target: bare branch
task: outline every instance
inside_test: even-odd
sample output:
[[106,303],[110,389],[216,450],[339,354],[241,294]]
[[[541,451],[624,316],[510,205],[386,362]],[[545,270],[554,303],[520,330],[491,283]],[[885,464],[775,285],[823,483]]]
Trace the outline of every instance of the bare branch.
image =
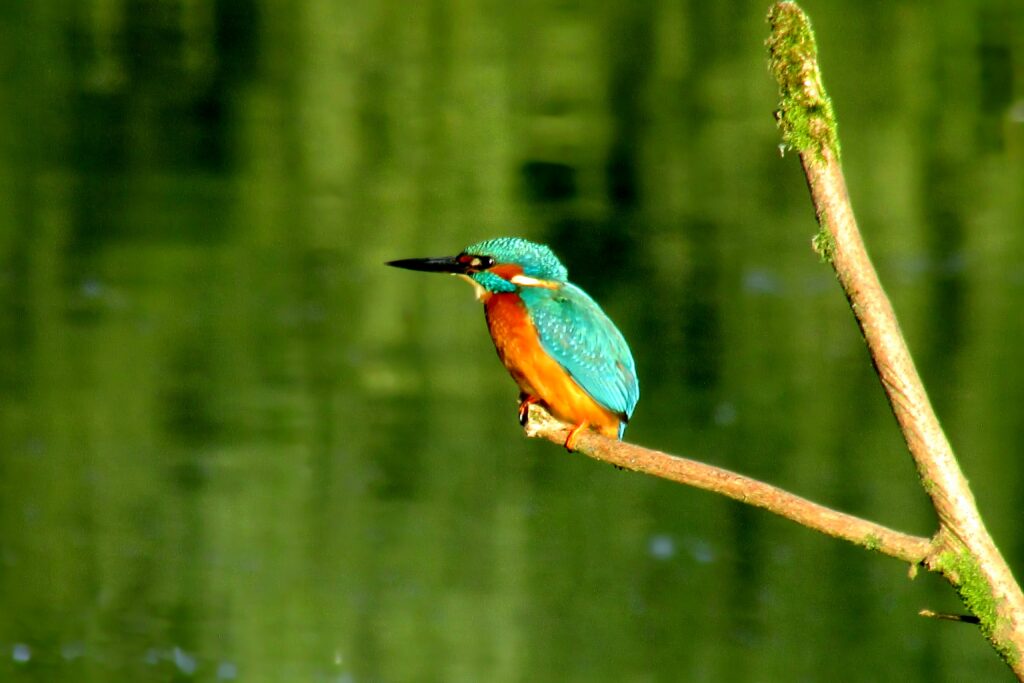
[[935,612],[929,609],[922,609],[917,613],[921,616],[935,619],[960,622],[962,623],[979,624],[980,620],[977,616],[971,615],[955,614]]
[[[916,565],[924,561],[931,551],[931,540],[896,531],[883,526],[818,504],[774,486],[715,466],[607,438],[593,431],[583,430],[577,436],[576,450],[592,458],[624,468],[721,494],[738,501],[762,508],[807,527]],[[565,443],[570,427],[556,420],[539,403],[529,406],[529,418],[525,428],[528,436],[545,438],[559,444]]]

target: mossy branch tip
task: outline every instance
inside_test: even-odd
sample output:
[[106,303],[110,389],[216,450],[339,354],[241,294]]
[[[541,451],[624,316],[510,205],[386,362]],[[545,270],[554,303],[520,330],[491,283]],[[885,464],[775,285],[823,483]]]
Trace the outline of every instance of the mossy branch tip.
[[827,149],[837,161],[841,155],[832,104],[823,85],[817,61],[817,49],[809,18],[795,2],[781,2],[772,7],[768,15],[771,33],[767,43],[769,51],[769,67],[779,86],[780,102],[776,116],[786,144],[800,153],[814,151],[820,159]]

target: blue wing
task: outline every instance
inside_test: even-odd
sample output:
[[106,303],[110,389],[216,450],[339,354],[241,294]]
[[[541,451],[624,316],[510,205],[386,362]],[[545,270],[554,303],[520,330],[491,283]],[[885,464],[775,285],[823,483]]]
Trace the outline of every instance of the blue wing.
[[539,335],[542,348],[554,358],[593,399],[606,408],[622,416],[625,423],[631,416],[639,398],[639,389],[633,357],[623,336],[599,306],[583,291],[569,282],[559,288],[523,287],[519,293],[529,312]]

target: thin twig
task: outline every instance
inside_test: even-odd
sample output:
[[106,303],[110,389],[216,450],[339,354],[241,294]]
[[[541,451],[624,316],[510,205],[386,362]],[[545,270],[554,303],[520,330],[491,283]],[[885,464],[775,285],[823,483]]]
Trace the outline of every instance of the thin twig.
[[976,616],[972,615],[956,614],[936,612],[929,609],[921,609],[918,613],[920,616],[942,620],[954,621],[972,624],[980,624],[980,619]]

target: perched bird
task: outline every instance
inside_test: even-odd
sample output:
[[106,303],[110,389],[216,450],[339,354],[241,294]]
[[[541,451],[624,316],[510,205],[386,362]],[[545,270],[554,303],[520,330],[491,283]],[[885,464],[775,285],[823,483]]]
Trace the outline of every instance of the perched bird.
[[473,284],[479,300],[483,301],[488,327],[499,357],[521,389],[519,416],[524,425],[530,403],[541,402],[560,420],[574,425],[564,445],[572,451],[579,431],[587,426],[607,436],[620,439],[640,396],[632,352],[618,329],[590,296],[567,280],[567,270],[547,246],[514,237],[502,237],[473,244],[454,257],[418,258],[390,261],[387,265],[405,269],[456,274]]

